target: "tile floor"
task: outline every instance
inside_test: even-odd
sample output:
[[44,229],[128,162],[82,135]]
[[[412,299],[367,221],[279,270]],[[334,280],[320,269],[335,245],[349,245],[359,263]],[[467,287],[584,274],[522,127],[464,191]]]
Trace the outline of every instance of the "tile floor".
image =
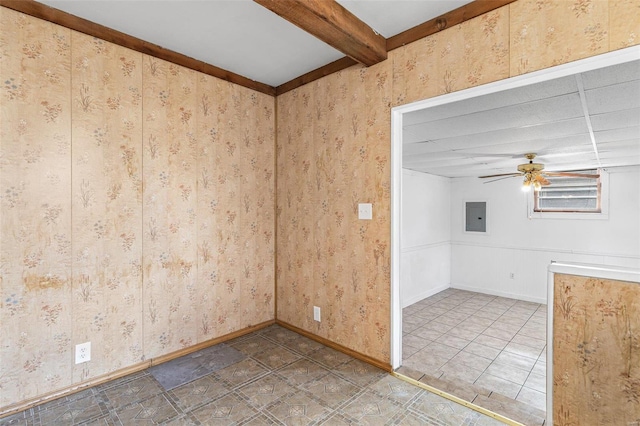
[[422,372],[439,379],[472,384],[527,404],[540,410],[545,411],[546,361],[546,305],[521,301],[455,289],[448,289],[403,309],[403,366]]
[[241,361],[168,391],[164,390],[148,369],[36,407],[0,420],[0,425],[154,425],[158,424],[179,425],[498,425],[502,423],[405,382],[367,364],[278,326],[274,325],[225,343],[244,354]]

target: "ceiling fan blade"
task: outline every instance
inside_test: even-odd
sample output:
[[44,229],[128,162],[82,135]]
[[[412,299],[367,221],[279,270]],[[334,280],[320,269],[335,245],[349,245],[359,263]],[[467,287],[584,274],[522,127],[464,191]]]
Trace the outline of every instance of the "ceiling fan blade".
[[543,186],[547,186],[551,184],[550,183],[547,179],[545,179],[543,175],[539,174],[537,174],[534,179],[538,182]]
[[483,176],[479,176],[479,178],[490,178],[494,177],[511,176],[519,176],[522,174],[520,173],[506,173],[504,174],[489,175]]
[[483,184],[491,183],[502,180],[507,179],[514,177],[517,177],[514,175],[510,176],[505,176],[499,177],[496,179],[491,180],[487,181],[484,181]]
[[571,177],[586,178],[595,179],[599,178],[599,174],[585,174],[569,172],[548,172],[544,171],[543,174],[547,176],[552,176]]

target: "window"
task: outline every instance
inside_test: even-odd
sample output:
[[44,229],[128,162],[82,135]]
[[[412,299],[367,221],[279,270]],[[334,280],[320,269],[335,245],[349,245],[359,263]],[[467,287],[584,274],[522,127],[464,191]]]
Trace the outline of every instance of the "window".
[[[534,194],[534,212],[552,212],[575,213],[602,213],[601,192],[601,179],[599,178],[552,176],[545,176],[551,185],[544,186]],[[602,170],[584,170],[575,173],[587,175],[601,175]]]

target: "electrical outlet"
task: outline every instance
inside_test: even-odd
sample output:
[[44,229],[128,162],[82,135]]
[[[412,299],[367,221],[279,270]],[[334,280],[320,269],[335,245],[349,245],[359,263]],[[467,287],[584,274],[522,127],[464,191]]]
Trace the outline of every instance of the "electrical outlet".
[[322,321],[321,320],[321,312],[320,307],[314,306],[313,309],[314,320],[318,322]]
[[515,273],[511,272],[510,275],[510,279],[515,279]]
[[91,359],[91,345],[90,341],[85,343],[75,345],[75,364],[78,364],[90,361]]

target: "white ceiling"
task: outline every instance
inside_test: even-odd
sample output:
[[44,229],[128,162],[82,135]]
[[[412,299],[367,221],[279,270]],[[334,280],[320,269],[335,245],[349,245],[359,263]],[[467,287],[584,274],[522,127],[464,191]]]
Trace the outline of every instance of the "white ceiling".
[[[517,165],[527,162],[523,155],[530,152],[539,154],[535,162],[544,163],[546,171],[567,171],[640,164],[640,60],[510,90],[504,91],[408,113],[403,116],[403,167],[414,170],[447,177],[465,177],[517,172]],[[582,80],[584,103],[581,97],[578,80]],[[592,127],[593,141],[589,129],[589,121]]]
[[[39,0],[40,2],[80,17],[158,45],[265,84],[276,86],[346,56],[251,0],[57,0]],[[466,4],[469,0],[337,0],[346,8],[376,31],[387,38]]]

